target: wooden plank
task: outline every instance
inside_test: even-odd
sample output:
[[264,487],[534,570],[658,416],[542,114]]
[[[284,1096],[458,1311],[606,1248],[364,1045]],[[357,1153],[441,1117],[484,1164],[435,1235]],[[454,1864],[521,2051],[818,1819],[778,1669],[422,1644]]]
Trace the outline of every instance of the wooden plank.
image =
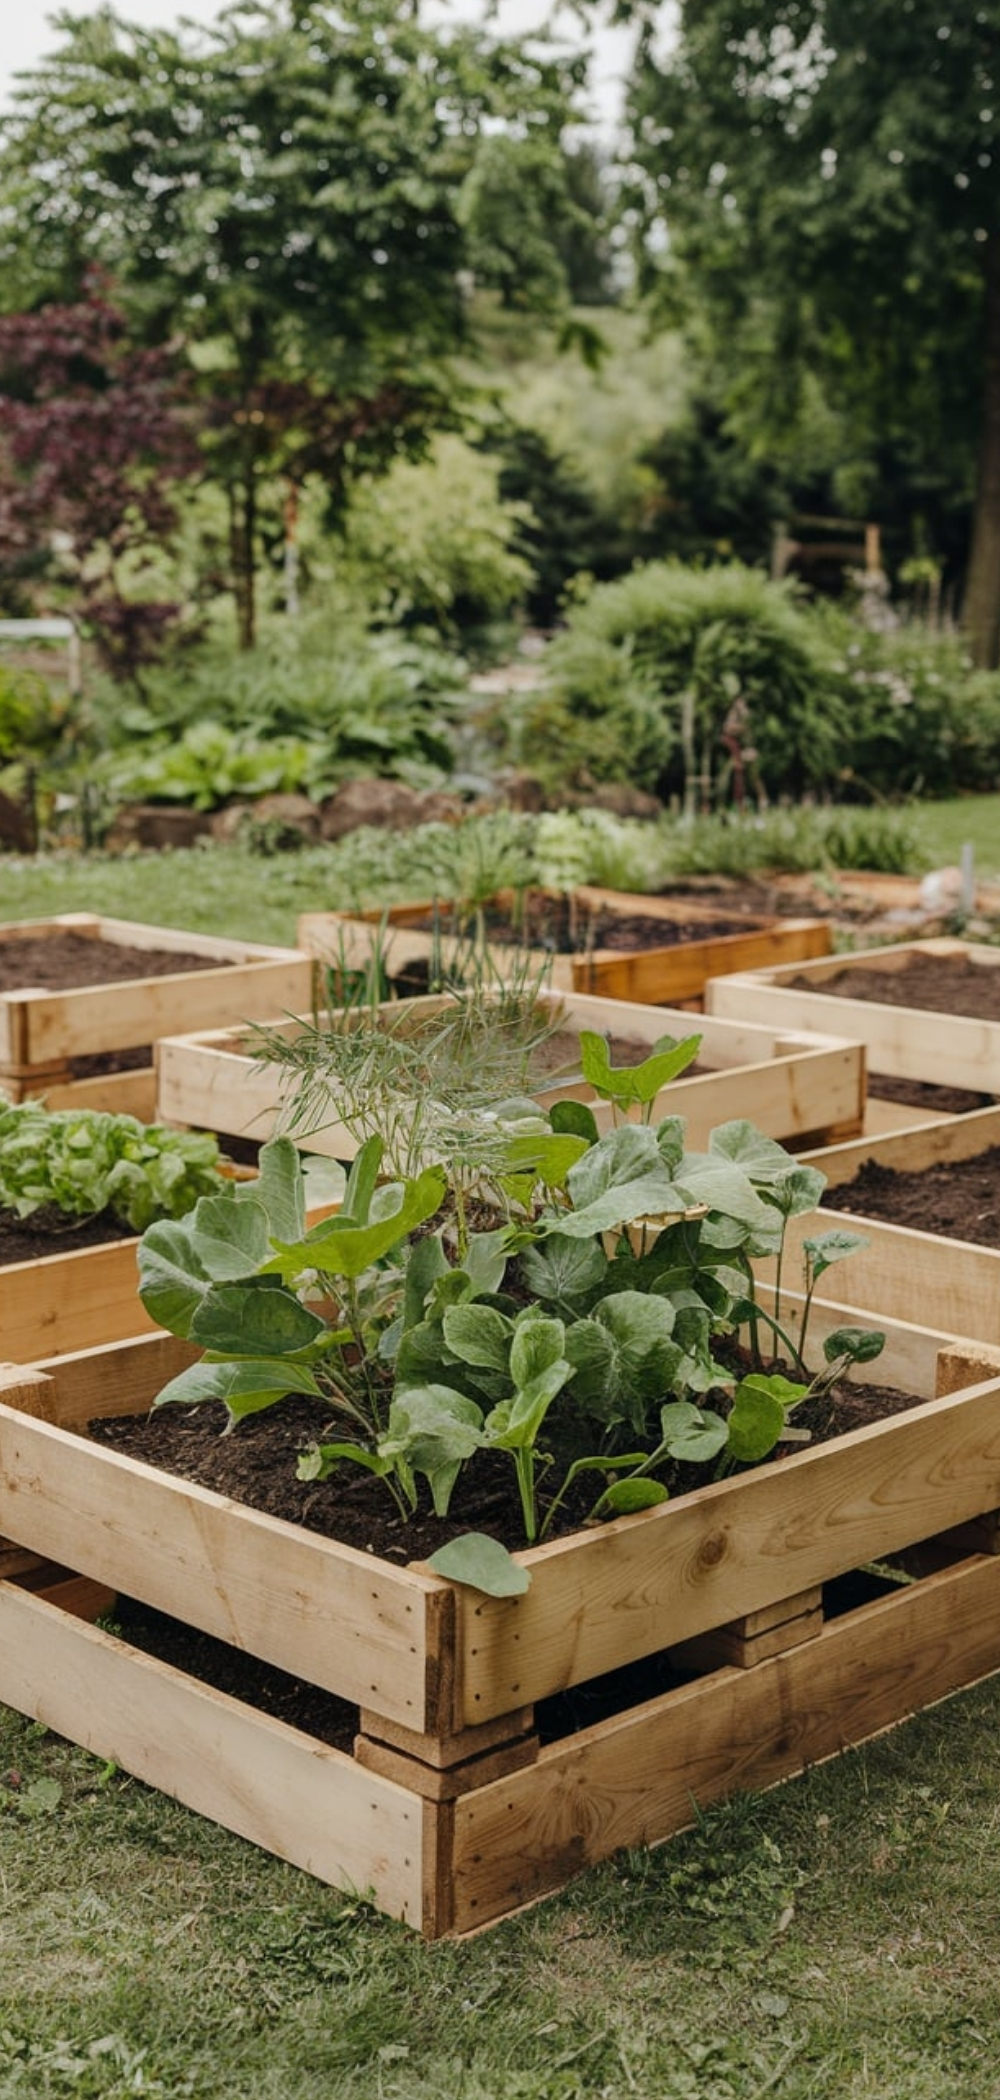
[[781,959],[804,960],[828,952],[830,944],[829,923],[821,920],[777,921],[766,929],[703,938],[669,947],[623,952],[604,950],[571,958],[573,989],[642,1002],[661,1003],[700,997],[710,979],[726,973],[757,968]]
[[[489,953],[499,974],[528,962],[545,973],[551,986],[633,1001],[660,1003],[700,996],[707,976],[721,970],[747,969],[778,960],[814,957],[829,952],[831,936],[827,919],[786,919],[773,918],[747,920],[746,927],[724,936],[699,935],[670,945],[631,953],[598,947],[579,955],[551,955],[546,949],[489,944]],[[445,967],[453,967],[468,956],[468,939],[429,931],[413,924],[433,913],[433,904],[427,901],[382,912],[301,914],[297,928],[298,942],[327,964],[364,969],[378,947],[391,974],[398,974],[411,963],[427,961],[434,952]],[[717,922],[723,908],[583,886],[571,894],[583,912],[625,917],[637,914],[653,919]]]
[[539,1741],[537,1735],[529,1734],[485,1750],[462,1763],[445,1765],[429,1764],[410,1757],[394,1746],[362,1733],[355,1738],[354,1752],[357,1762],[369,1771],[377,1772],[428,1801],[442,1803],[450,1802],[509,1773],[535,1763],[539,1753]]
[[[1000,1339],[1000,1250],[871,1219],[862,1212],[820,1210],[790,1221],[786,1237],[784,1274],[798,1276],[804,1240],[828,1230],[856,1231],[865,1238],[864,1250],[838,1268],[836,1287],[845,1304],[877,1316],[930,1323],[987,1344]],[[770,1274],[771,1264],[762,1264],[762,1273]]]
[[863,1135],[871,1137],[893,1134],[897,1132],[955,1120],[954,1114],[939,1110],[920,1110],[915,1107],[868,1094],[863,1121]]
[[10,1540],[77,1569],[311,1682],[424,1731],[434,1726],[448,1670],[441,1650],[453,1603],[449,1587],[240,1505],[5,1406],[0,1406],[0,1529]]
[[[870,1070],[929,1083],[941,1083],[986,1093],[1000,1093],[1000,1023],[866,1000],[841,998],[825,990],[826,982],[846,967],[867,969],[872,975],[902,970],[913,955],[967,956],[980,967],[998,968],[998,951],[983,944],[932,939],[857,952],[799,966],[782,966],[714,979],[706,994],[706,1004],[715,1015],[780,1023],[782,1016],[795,1028],[833,1030],[867,1045]],[[790,976],[807,980],[808,989],[792,988]]]
[[226,1828],[333,1886],[371,1893],[382,1909],[419,1927],[423,1918],[423,1805],[394,1784],[355,1765],[349,1757],[196,1681],[5,1583],[0,1585],[0,1699]]
[[[62,1354],[89,1358],[89,1352],[134,1337],[158,1332],[138,1296],[137,1238],[130,1237],[94,1247],[79,1248],[7,1266],[0,1270],[0,1362],[30,1363]],[[91,1416],[102,1411],[100,1393],[87,1392],[85,1403]],[[312,1225],[328,1214],[328,1206],[311,1206],[307,1218]],[[100,1365],[97,1373],[101,1391],[107,1392],[106,1366]],[[251,1170],[229,1169],[236,1178],[249,1178]],[[118,1358],[119,1369],[132,1368],[133,1359]],[[173,1371],[160,1374],[162,1383]],[[149,1403],[137,1398],[135,1407]]]
[[[1000,1107],[992,1106],[963,1115],[911,1123],[904,1131],[866,1132],[859,1140],[818,1148],[800,1156],[822,1169],[830,1186],[840,1187],[852,1181],[865,1163],[873,1162],[901,1173],[915,1173],[930,1166],[969,1160],[1000,1144]],[[907,1111],[912,1119],[916,1111]]]
[[946,1695],[1000,1669],[1000,1559],[983,1557],[953,1567],[828,1624],[817,1638],[746,1671],[726,1669],[543,1750],[537,1764],[457,1801],[455,1807],[454,1930],[472,1930],[537,1897],[623,1846],[656,1842],[691,1824],[698,1809],[737,1790],[762,1789],[868,1738]]
[[2,1082],[5,1089],[15,1100],[42,1097],[50,1110],[85,1109],[101,1112],[130,1115],[145,1123],[156,1121],[156,1080],[154,1066],[150,1064],[130,1071],[96,1074],[82,1079],[48,1081],[40,1077],[38,1067],[32,1067],[26,1081],[20,1081],[12,1090],[5,1072]]
[[641,1516],[535,1549],[523,1557],[532,1570],[531,1589],[499,1610],[498,1601],[459,1592],[460,1683],[463,1688],[463,1718],[469,1723],[602,1674],[611,1668],[694,1636],[1000,1504],[1000,1385],[995,1378],[746,1475],[716,1483]]
[[2,995],[9,1013],[22,1016],[24,1054],[20,1061],[35,1063],[152,1043],[182,1026],[194,1028],[220,1026],[281,1010],[302,1011],[311,1002],[311,960],[293,955],[283,963],[233,964],[222,968],[53,992],[27,989]]
[[141,1412],[150,1406],[165,1383],[198,1358],[201,1352],[195,1345],[156,1329],[110,1346],[94,1347],[23,1366],[0,1363],[0,1401],[71,1430],[85,1430],[88,1421],[99,1417]]
[[0,1360],[27,1362],[66,1351],[101,1345],[155,1328],[138,1296],[135,1237],[101,1246],[54,1254],[36,1261],[12,1264],[3,1269],[0,1305]]
[[[859,1046],[833,1037],[775,1035],[773,1030],[694,1017],[686,1013],[574,993],[539,996],[571,1034],[587,1028],[654,1044],[665,1032],[679,1038],[700,1034],[699,1062],[712,1068],[693,1077],[681,1076],[658,1097],[654,1113],[686,1115],[690,1145],[703,1145],[713,1125],[738,1115],[747,1117],[774,1138],[805,1138],[837,1128],[860,1130],[865,1098],[864,1054]],[[280,1127],[287,1083],[279,1069],[256,1060],[246,1050],[244,1037],[229,1030],[165,1038],[157,1045],[157,1107],[160,1120],[264,1140]],[[357,1143],[332,1112],[325,1129],[297,1139],[301,1147],[338,1158],[352,1157]],[[570,1097],[594,1102],[594,1090],[581,1079],[540,1085],[536,1095],[543,1104]],[[277,1027],[288,1038],[303,1024],[288,1018]],[[612,1121],[612,1106],[597,1104],[598,1123]]]

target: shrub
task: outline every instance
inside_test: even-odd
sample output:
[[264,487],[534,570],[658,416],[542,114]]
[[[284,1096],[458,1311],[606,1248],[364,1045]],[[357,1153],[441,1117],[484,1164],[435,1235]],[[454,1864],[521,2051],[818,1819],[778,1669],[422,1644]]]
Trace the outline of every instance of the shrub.
[[941,795],[963,790],[994,790],[1000,781],[1000,673],[975,670],[958,636],[932,633],[917,623],[875,633],[848,622],[844,616],[828,611],[824,616],[829,634],[839,640],[838,664],[850,717],[850,734],[842,775],[845,790],[883,796],[908,794]]
[[[706,802],[725,762],[722,725],[736,700],[748,706],[746,741],[756,749],[759,774],[769,797],[828,786],[837,776],[848,728],[843,685],[826,632],[804,607],[794,584],[777,584],[739,563],[701,571],[666,561],[637,568],[628,577],[595,588],[568,616],[566,631],[551,648],[544,690],[523,709],[519,742],[520,759],[545,778],[576,784],[626,778],[666,794],[681,794],[691,767],[702,779],[698,799]],[[694,752],[687,761],[681,744],[684,695],[694,702]]]

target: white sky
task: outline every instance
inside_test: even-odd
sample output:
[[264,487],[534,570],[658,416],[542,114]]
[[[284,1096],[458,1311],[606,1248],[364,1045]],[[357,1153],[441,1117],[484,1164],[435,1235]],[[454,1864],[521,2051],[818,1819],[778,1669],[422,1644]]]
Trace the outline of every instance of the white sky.
[[[52,26],[52,12],[36,8],[30,0],[0,0],[4,19],[0,33],[0,110],[8,103],[13,77],[18,71],[31,68],[61,40]],[[631,40],[627,30],[600,27],[588,40],[568,6],[563,17],[565,40],[583,45],[589,41],[595,50],[590,97],[591,114],[603,132],[612,129],[620,106],[623,77],[628,65]],[[114,11],[125,20],[146,26],[170,26],[182,18],[201,23],[211,22],[220,10],[223,0],[116,0]],[[545,0],[500,0],[495,20],[501,33],[519,35],[537,29],[546,12]],[[427,19],[475,19],[480,11],[476,0],[429,0]],[[96,11],[96,0],[56,0],[60,12],[82,16]]]

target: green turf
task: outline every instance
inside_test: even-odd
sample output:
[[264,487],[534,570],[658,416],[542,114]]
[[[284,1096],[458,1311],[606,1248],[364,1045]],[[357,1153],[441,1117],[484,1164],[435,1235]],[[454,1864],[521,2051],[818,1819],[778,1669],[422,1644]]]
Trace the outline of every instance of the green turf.
[[630,1851],[577,1879],[563,1894],[469,1942],[428,1946],[354,1899],[326,1889],[0,1709],[0,2011],[1,2100],[73,2095],[86,2100],[182,2100],[631,2100],[995,2100],[1000,2091],[1000,1866],[996,1777],[1000,1681],[954,1699],[890,1735],[764,1797],[739,1800],[657,1851]]
[[934,866],[959,865],[964,844],[972,845],[976,870],[982,878],[1000,877],[1000,795],[978,795],[922,804],[920,810],[920,830]]

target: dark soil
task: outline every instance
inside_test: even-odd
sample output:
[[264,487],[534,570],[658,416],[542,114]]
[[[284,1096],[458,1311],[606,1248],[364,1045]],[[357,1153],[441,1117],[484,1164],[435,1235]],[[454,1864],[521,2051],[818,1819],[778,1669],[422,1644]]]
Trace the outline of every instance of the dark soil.
[[[228,966],[224,960],[178,950],[138,949],[64,930],[43,936],[16,936],[0,926],[0,994],[15,990],[40,989],[51,990],[78,989]],[[111,1072],[144,1069],[153,1065],[152,1045],[91,1054],[68,1060],[73,1080]]]
[[826,1190],[822,1200],[824,1209],[847,1211],[941,1235],[993,1247],[1000,1247],[1000,1147],[995,1147],[966,1161],[935,1163],[915,1172],[898,1171],[873,1161],[867,1162],[849,1184]]
[[[483,916],[487,937],[492,943],[542,949],[554,954],[586,954],[598,950],[630,952],[672,946],[747,931],[747,918],[743,915],[684,918],[680,909],[677,918],[574,907],[570,899],[529,891],[524,900],[522,915],[516,921],[499,909],[487,908]],[[421,920],[407,918],[407,928],[471,938],[472,928],[468,917],[445,904]]]
[[[513,1551],[524,1546],[524,1539],[510,1461],[501,1454],[480,1454],[457,1486],[447,1519],[438,1519],[429,1510],[403,1522],[384,1486],[360,1468],[344,1464],[324,1482],[297,1480],[296,1458],[315,1441],[331,1440],[339,1434],[328,1407],[307,1397],[289,1396],[274,1409],[245,1418],[231,1434],[224,1434],[226,1416],[220,1404],[187,1410],[171,1407],[144,1416],[100,1418],[90,1426],[93,1439],[250,1506],[399,1564],[425,1559],[449,1539],[473,1528],[498,1538]],[[811,1430],[814,1442],[822,1442],[875,1419],[921,1404],[892,1388],[846,1383],[832,1394],[796,1412],[796,1422]],[[584,1476],[560,1513],[552,1535],[565,1535],[583,1524],[599,1490]],[[706,1470],[689,1466],[670,1481],[672,1494],[705,1485]]]
[[55,932],[42,936],[20,936],[0,927],[0,992],[38,988],[53,989],[79,988],[228,966],[225,960],[177,950],[136,949],[73,932]]
[[951,1115],[963,1115],[993,1105],[994,1096],[963,1089],[870,1072],[868,1076],[868,1092],[870,1096],[927,1111],[936,1111]]
[[133,1237],[132,1229],[106,1212],[81,1219],[72,1219],[59,1212],[38,1211],[25,1220],[18,1220],[12,1212],[0,1211],[0,1267],[79,1250]]
[[962,956],[914,955],[899,967],[888,968],[846,964],[843,969],[819,982],[806,974],[787,981],[795,988],[832,996],[992,1020],[1000,1020],[1000,957],[997,966],[986,965]]

